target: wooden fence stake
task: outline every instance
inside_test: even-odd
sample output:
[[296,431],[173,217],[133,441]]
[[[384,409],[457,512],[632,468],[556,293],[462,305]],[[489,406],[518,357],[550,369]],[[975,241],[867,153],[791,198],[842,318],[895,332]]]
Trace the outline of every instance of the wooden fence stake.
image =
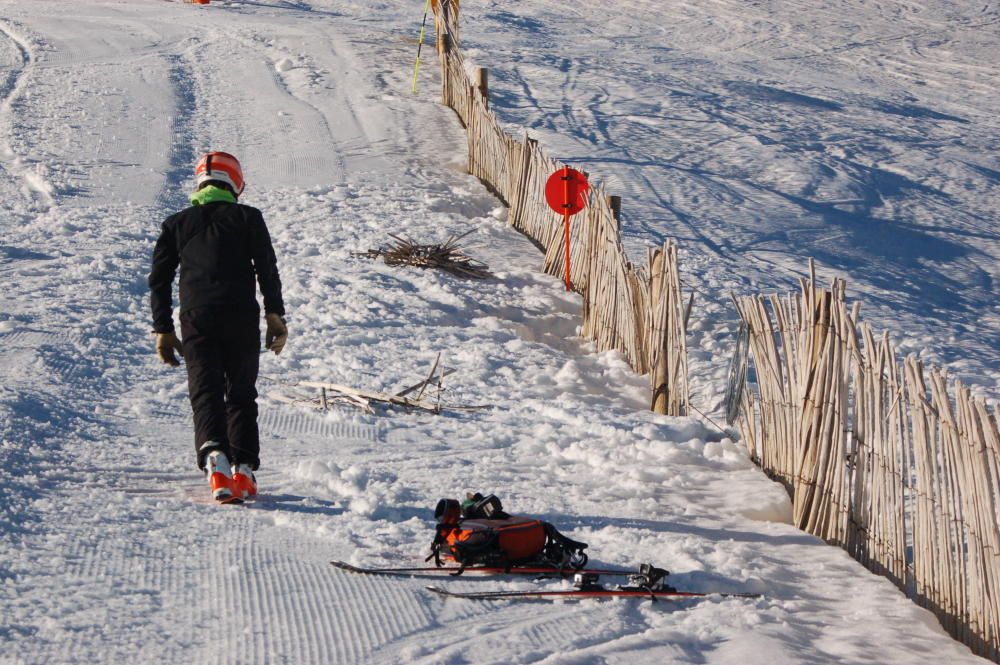
[[485,108],[489,109],[489,97],[488,74],[488,70],[485,68],[477,68],[476,73],[476,86],[482,96]]
[[610,208],[616,221],[620,222],[621,212],[621,196],[613,195],[608,195],[607,200]]
[[442,71],[442,104],[449,106],[451,85],[449,83],[448,68],[449,70],[449,57],[451,49],[451,42],[450,35],[446,32],[438,34],[438,42],[441,55]]

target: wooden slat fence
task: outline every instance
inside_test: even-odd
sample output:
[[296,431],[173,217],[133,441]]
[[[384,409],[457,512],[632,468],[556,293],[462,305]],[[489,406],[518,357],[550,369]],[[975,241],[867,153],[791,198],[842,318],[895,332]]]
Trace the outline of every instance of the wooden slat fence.
[[929,389],[923,365],[913,356],[900,363],[887,333],[877,338],[868,324],[859,321],[859,306],[847,307],[844,282],[836,279],[828,289],[817,288],[814,279],[801,280],[799,293],[782,298],[755,296],[735,298],[736,307],[749,332],[749,355],[756,380],[746,382],[739,424],[746,445],[756,463],[790,490],[796,526],[842,547],[872,571],[887,576],[917,602],[933,611],[948,631],[980,655],[1000,662],[1000,441],[997,407],[991,409],[957,380],[950,387],[943,371],[929,371]]
[[[592,185],[586,208],[570,220],[570,281],[572,288],[583,296],[583,336],[595,342],[599,351],[620,350],[636,373],[651,375],[651,408],[660,413],[686,415],[688,408],[686,336],[686,312],[681,294],[676,245],[671,241],[649,253],[647,266],[636,269],[628,259],[621,240],[619,223],[602,185]],[[437,31],[442,80],[442,102],[454,110],[468,132],[468,169],[510,208],[509,223],[534,241],[544,253],[543,271],[562,278],[565,271],[565,246],[563,218],[548,207],[543,190],[548,176],[565,165],[551,157],[529,136],[513,137],[503,128],[467,67],[458,41],[458,3],[453,0],[436,0],[432,3]]]

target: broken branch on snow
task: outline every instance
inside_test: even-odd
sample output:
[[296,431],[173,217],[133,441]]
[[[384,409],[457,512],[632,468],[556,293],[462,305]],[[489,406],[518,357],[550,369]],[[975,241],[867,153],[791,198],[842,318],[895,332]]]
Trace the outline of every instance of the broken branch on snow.
[[[489,408],[485,406],[442,405],[441,398],[443,378],[455,371],[441,366],[439,353],[430,372],[425,379],[394,394],[365,390],[328,382],[316,381],[279,382],[287,389],[283,392],[272,392],[269,396],[279,402],[309,407],[324,411],[335,405],[349,406],[359,408],[370,414],[375,414],[373,404],[389,406],[399,406],[409,409],[416,409],[439,413],[443,410],[460,411],[468,411]],[[437,393],[435,401],[423,398],[427,388],[436,385]],[[290,388],[310,388],[319,391],[318,394],[308,395],[301,392],[286,390]],[[406,397],[415,391],[419,391],[415,398]]]

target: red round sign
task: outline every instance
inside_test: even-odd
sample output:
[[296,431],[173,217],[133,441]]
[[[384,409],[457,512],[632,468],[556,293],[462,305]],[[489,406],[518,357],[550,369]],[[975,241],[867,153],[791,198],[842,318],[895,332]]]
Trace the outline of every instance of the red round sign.
[[546,182],[545,191],[547,202],[553,210],[560,214],[573,215],[579,212],[586,206],[586,194],[589,189],[589,184],[584,173],[569,167],[565,167],[553,173]]

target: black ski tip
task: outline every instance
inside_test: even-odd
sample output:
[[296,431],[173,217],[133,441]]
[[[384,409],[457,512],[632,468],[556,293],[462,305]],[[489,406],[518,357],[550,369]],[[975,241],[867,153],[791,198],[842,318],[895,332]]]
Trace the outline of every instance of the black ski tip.
[[365,569],[358,567],[343,561],[336,560],[332,560],[328,562],[335,567],[346,571],[358,573],[368,573]]
[[240,505],[244,503],[244,501],[242,498],[234,496],[225,497],[216,499],[216,503],[223,505]]

